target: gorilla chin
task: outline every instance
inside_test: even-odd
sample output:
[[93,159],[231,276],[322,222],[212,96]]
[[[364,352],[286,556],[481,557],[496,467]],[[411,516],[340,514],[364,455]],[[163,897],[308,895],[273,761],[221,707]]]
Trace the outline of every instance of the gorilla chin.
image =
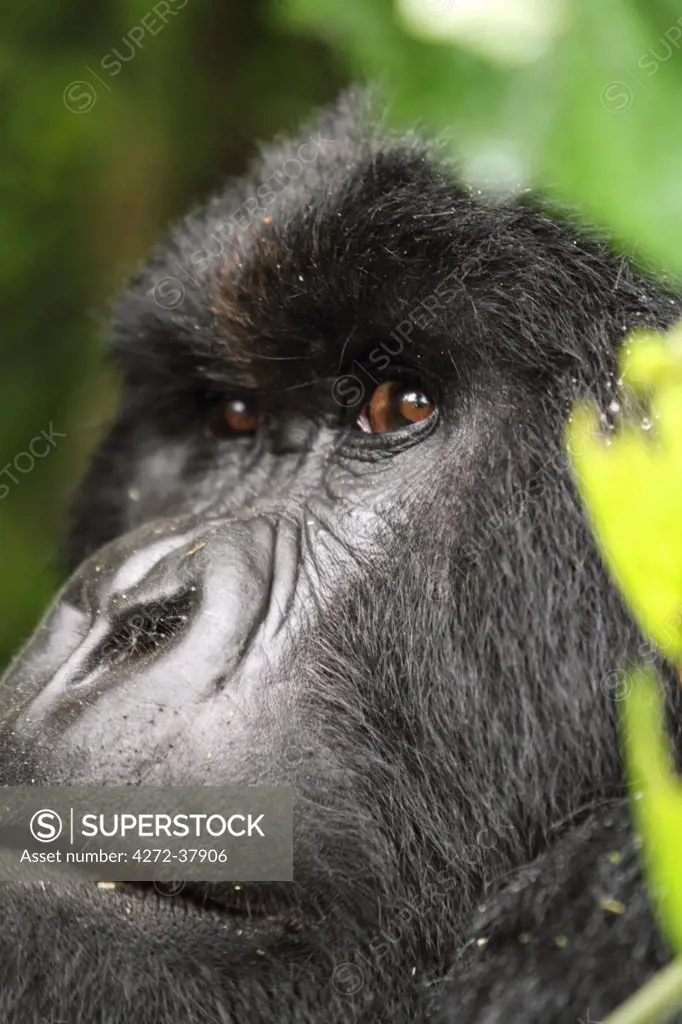
[[[647,905],[619,760],[614,673],[637,660],[642,638],[604,570],[579,503],[562,445],[566,421],[578,398],[614,406],[618,341],[635,326],[664,327],[680,316],[680,300],[568,214],[549,211],[539,196],[495,202],[460,184],[436,146],[381,134],[364,96],[348,96],[301,136],[264,151],[248,175],[180,223],[121,295],[110,330],[111,357],[121,376],[120,410],[97,450],[74,507],[67,558],[72,576],[1,683],[2,784],[218,785],[294,783],[294,883],[188,883],[175,895],[139,883],[0,886],[0,1020],[5,1024],[62,1021],[72,1024],[414,1024],[525,1024],[600,1019],[670,959]],[[670,684],[669,711],[679,743],[680,699],[670,671],[659,666]]]

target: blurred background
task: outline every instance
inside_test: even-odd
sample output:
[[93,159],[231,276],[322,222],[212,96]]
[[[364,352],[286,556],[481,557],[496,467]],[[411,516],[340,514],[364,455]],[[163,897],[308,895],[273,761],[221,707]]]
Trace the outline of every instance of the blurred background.
[[292,128],[351,81],[380,79],[392,101],[397,124],[422,122],[451,139],[464,175],[498,191],[517,190],[537,181],[609,228],[621,243],[678,272],[682,218],[680,105],[682,14],[670,0],[410,0],[100,0],[35,0],[30,4],[4,4],[0,19],[0,289],[2,308],[0,336],[0,668],[28,632],[60,581],[57,548],[70,495],[114,407],[116,385],[103,362],[100,345],[110,297],[172,220],[228,175],[243,170],[258,141]]

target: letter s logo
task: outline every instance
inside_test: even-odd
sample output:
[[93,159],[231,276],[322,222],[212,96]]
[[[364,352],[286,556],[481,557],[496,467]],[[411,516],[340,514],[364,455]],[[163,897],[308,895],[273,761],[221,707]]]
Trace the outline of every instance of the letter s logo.
[[32,816],[29,827],[32,835],[38,842],[51,842],[57,839],[62,832],[63,824],[59,815],[54,811],[50,809],[41,809]]

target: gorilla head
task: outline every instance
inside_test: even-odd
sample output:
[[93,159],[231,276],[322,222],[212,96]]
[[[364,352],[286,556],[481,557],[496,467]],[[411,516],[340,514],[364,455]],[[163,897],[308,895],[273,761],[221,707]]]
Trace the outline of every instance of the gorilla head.
[[[311,131],[266,153],[248,178],[217,195],[178,226],[124,293],[114,318],[111,347],[123,379],[120,412],[98,451],[75,508],[69,555],[74,574],[4,681],[1,693],[4,783],[200,784],[292,782],[296,791],[294,883],[189,885],[173,900],[135,884],[108,891],[93,885],[4,886],[0,891],[0,1017],[9,1024],[42,1019],[137,1024],[381,1021],[576,1021],[586,1008],[575,993],[593,992],[593,1012],[606,1011],[664,958],[646,913],[636,868],[609,884],[634,888],[637,920],[603,921],[592,912],[591,856],[626,839],[616,729],[620,666],[636,659],[641,638],[605,575],[578,504],[562,442],[571,405],[585,395],[600,402],[606,429],[618,392],[614,361],[620,339],[635,325],[663,326],[680,313],[680,304],[600,242],[526,197],[499,204],[457,183],[435,149],[416,140],[378,137],[362,104],[343,102]],[[553,939],[588,927],[590,955],[601,948],[613,977],[596,982],[584,958]],[[476,942],[478,904],[499,899],[499,925]],[[635,970],[611,971],[643,934],[652,937]],[[493,972],[507,987],[491,996]],[[522,892],[525,911],[508,911]]]

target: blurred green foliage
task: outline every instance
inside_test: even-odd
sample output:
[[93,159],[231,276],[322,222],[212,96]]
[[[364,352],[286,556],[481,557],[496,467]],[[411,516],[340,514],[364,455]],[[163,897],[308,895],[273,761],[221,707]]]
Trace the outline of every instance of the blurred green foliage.
[[[678,324],[664,336],[648,331],[636,332],[627,340],[618,370],[625,389],[618,404],[620,421],[616,434],[601,431],[599,409],[590,405],[576,407],[568,430],[569,446],[580,489],[585,498],[604,558],[647,636],[672,663],[682,662],[682,438],[682,325]],[[632,400],[640,405],[637,417],[622,414]]]
[[348,53],[355,76],[383,78],[389,86],[396,122],[408,125],[421,122],[450,135],[467,175],[492,187],[540,183],[561,198],[576,203],[591,219],[607,224],[622,243],[671,270],[682,271],[682,190],[679,183],[682,160],[682,134],[677,130],[682,79],[682,9],[671,0],[490,0],[283,0],[277,8],[284,23],[315,32],[318,37]]
[[[645,633],[671,664],[682,666],[682,402],[682,325],[677,324],[664,337],[649,331],[637,332],[626,341],[621,358],[620,377],[624,386],[619,401],[617,431],[603,429],[598,408],[590,404],[576,406],[567,433],[576,478],[590,514],[604,558]],[[682,1007],[682,878],[679,855],[682,838],[682,778],[677,774],[664,726],[664,690],[650,669],[635,669],[626,674],[628,692],[622,722],[633,818],[642,841],[643,857],[651,895],[665,932],[679,957],[610,1016],[605,1024],[656,1024],[671,1019]],[[646,657],[646,646],[642,647],[639,656]]]
[[[66,522],[66,508],[84,464],[114,407],[115,385],[103,361],[99,344],[109,297],[169,222],[229,173],[241,171],[256,141],[290,128],[314,106],[336,95],[344,79],[340,64],[324,45],[274,25],[264,4],[255,0],[173,0],[155,5],[155,0],[63,0],[58,4],[37,0],[31,4],[3,6],[0,43],[0,296],[2,301],[0,436],[0,469],[9,464],[16,483],[3,474],[0,505],[0,668],[31,627],[60,580],[58,544]],[[29,443],[51,424],[63,437],[25,473],[11,466],[18,453],[20,470],[31,467]],[[34,443],[35,452],[45,451],[45,443]]]

